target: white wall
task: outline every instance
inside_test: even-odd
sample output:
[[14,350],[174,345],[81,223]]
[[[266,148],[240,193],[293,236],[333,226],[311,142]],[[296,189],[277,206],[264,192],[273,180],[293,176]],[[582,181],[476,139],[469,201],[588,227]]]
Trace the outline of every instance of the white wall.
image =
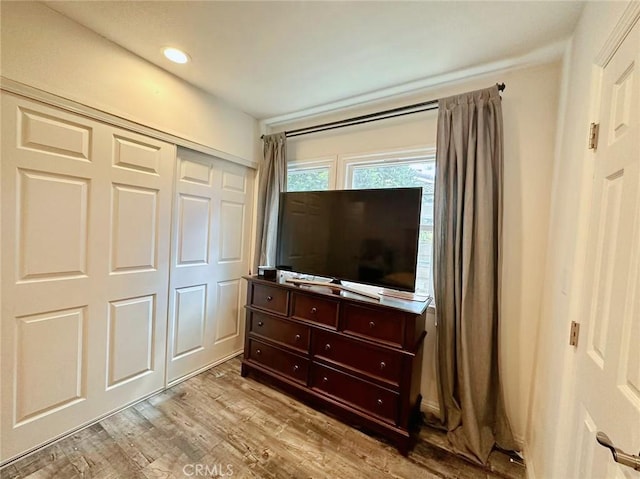
[[590,153],[587,149],[588,126],[594,119],[591,110],[592,97],[591,83],[594,60],[627,5],[626,2],[588,2],[576,27],[566,59],[566,68],[563,73],[564,97],[561,106],[552,194],[552,211],[549,230],[549,249],[545,268],[534,381],[528,431],[526,441],[528,448],[526,452],[529,477],[558,478],[567,477],[566,470],[575,442],[566,428],[570,426],[575,350],[568,343],[569,325],[579,308],[581,270],[585,253],[584,237],[587,200],[584,196],[591,182]]
[[35,87],[135,122],[169,133],[249,161],[257,161],[255,157],[258,129],[255,119],[212,96],[186,83],[164,70],[140,58],[40,3],[30,2],[3,2],[1,4],[1,72],[3,77]]
[[[295,124],[277,125],[272,131],[280,131],[334,119],[346,118],[354,114],[417,102],[486,87],[503,80],[508,86],[503,94],[503,109],[505,144],[504,256],[501,337],[501,356],[507,409],[517,439],[521,442],[525,435],[532,374],[535,360],[534,341],[539,315],[547,240],[556,119],[561,64],[557,61],[535,67],[498,73],[432,90],[398,100],[353,111],[336,113],[329,117],[310,119]],[[437,112],[433,111],[333,131],[291,138],[288,142],[288,158],[300,160],[417,146],[435,147]],[[427,337],[422,381],[423,405],[428,407],[438,405],[435,383],[435,330],[431,313],[427,318]]]

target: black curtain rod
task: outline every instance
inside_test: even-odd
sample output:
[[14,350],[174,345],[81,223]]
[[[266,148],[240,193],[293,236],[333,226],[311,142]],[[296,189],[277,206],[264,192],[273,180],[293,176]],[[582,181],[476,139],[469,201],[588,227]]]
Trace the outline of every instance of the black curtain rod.
[[[438,108],[438,99],[428,101],[391,109],[341,120],[326,123],[287,131],[284,132],[287,138],[340,128],[350,126],[411,114],[436,109]],[[497,84],[499,91],[504,91],[506,87],[505,82]],[[263,139],[264,135],[260,137]]]

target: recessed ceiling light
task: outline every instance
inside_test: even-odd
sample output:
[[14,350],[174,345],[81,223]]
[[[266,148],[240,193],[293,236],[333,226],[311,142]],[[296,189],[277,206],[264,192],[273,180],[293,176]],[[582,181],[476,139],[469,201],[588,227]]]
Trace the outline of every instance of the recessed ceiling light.
[[189,56],[184,52],[180,50],[175,48],[170,47],[165,49],[164,47],[163,52],[166,58],[173,62],[181,64],[187,63],[189,60]]

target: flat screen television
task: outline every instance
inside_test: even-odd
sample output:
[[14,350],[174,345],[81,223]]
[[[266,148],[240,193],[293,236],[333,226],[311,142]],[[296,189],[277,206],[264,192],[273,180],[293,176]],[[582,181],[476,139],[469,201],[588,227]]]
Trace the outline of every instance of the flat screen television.
[[405,291],[415,291],[415,285],[422,188],[394,188],[388,189],[342,190],[280,193],[276,264],[278,269],[290,270],[300,273],[367,284]]

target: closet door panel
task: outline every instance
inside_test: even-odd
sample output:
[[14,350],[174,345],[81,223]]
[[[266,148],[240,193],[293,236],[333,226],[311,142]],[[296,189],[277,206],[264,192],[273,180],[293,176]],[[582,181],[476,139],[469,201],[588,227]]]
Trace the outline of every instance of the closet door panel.
[[77,121],[74,117],[61,115],[57,112],[52,113],[34,110],[27,106],[21,106],[15,111],[18,115],[18,138],[17,147],[23,149],[55,156],[85,161],[91,161],[91,149],[92,127],[82,120]]
[[138,271],[148,271],[157,269],[157,248],[158,238],[156,225],[158,220],[158,190],[128,185],[113,184],[111,203],[112,203],[111,221],[111,273],[132,273]]
[[116,407],[134,398],[162,389],[165,381],[165,362],[167,291],[169,280],[169,268],[172,188],[175,159],[175,146],[123,130],[111,128],[108,135],[110,156],[106,163],[109,192],[108,232],[105,236],[109,241],[108,254],[108,272],[105,276],[105,292],[108,311],[104,326],[107,330],[106,369],[102,385],[108,407]]
[[211,223],[211,198],[180,193],[177,198],[176,212],[177,216],[177,234],[176,267],[187,267],[199,265],[207,265],[209,261],[209,252]]
[[110,302],[109,307],[108,327],[109,335],[107,352],[108,356],[107,379],[107,388],[115,387],[132,380],[138,379],[154,370],[154,357],[153,353],[156,347],[154,340],[156,295],[149,295],[139,297]]
[[[1,420],[0,463],[16,456],[163,387],[164,377],[164,343],[166,335],[166,286],[168,282],[169,233],[174,146],[141,137],[83,117],[2,92],[0,241],[2,313],[0,317],[0,386]],[[139,144],[145,147],[136,154]],[[114,209],[114,198],[120,205]]]
[[251,224],[253,197],[254,171],[226,162],[221,162],[214,179],[219,188],[216,221],[214,225],[216,232],[215,236],[218,240],[215,248],[213,259],[215,263],[214,274],[216,297],[216,324],[213,350],[220,357],[225,357],[243,349],[244,343],[244,306],[246,299],[246,282],[240,278],[249,272]]
[[179,288],[175,290],[175,330],[172,347],[173,353],[173,358],[177,359],[204,350],[206,344],[205,340],[207,293],[207,284],[202,284],[189,287]]
[[18,239],[17,244],[18,274],[17,281],[22,282],[52,280],[87,275],[87,248],[89,180],[50,172],[17,169],[17,199]]
[[[83,359],[86,352],[85,330],[86,326],[86,309],[82,307],[56,311],[52,311],[17,318],[16,369],[19,373],[16,378],[15,422],[20,425],[48,416],[57,411],[71,406],[86,397],[85,364]],[[59,338],[57,342],[52,342],[50,338]]]
[[93,207],[96,191],[95,184],[99,175],[98,156],[94,141],[97,125],[88,120],[4,93],[2,97],[1,151],[0,174],[2,183],[0,252],[2,269],[1,290],[2,297],[1,332],[1,423],[0,460],[6,460],[95,417],[92,399],[95,395],[89,384],[89,376],[102,374],[100,351],[90,345],[106,341],[106,336],[97,323],[100,300],[93,292],[93,282],[100,258],[91,245],[97,239]]
[[226,281],[219,281],[217,284],[217,292],[216,297],[218,305],[218,318],[216,322],[215,345],[222,345],[227,339],[231,345],[224,349],[232,351],[240,345],[234,341],[240,333],[240,325],[238,301],[242,301],[241,290],[241,279],[234,279]]
[[[176,169],[176,189],[174,203],[174,216],[169,305],[168,382],[172,383],[241,351],[243,347],[239,305],[244,303],[243,285],[239,278],[248,271],[249,238],[252,171],[209,156],[179,148]],[[229,187],[236,196],[229,198],[226,193]]]
[[170,383],[206,366],[211,362],[210,345],[212,341],[210,322],[214,313],[211,286],[212,264],[211,260],[212,236],[212,225],[214,220],[213,161],[210,157],[185,150],[179,148],[177,157],[173,223],[169,307],[167,374],[167,381]]

